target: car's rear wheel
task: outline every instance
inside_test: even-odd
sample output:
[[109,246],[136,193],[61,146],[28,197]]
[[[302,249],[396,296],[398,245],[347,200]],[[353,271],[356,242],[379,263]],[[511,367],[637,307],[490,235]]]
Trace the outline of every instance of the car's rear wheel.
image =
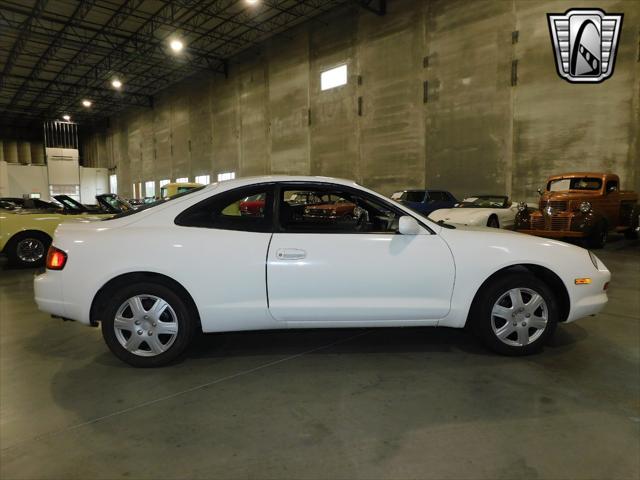
[[505,355],[525,355],[537,352],[554,333],[558,319],[558,307],[556,299],[549,287],[535,276],[527,273],[509,273],[485,286],[474,302],[470,318],[474,331],[490,349]]
[[107,345],[118,358],[135,367],[155,367],[164,365],[174,360],[184,352],[191,340],[194,330],[194,316],[186,302],[170,288],[160,283],[146,282],[123,287],[111,295],[102,318],[102,334]]
[[6,245],[5,250],[10,264],[14,266],[25,267],[35,267],[43,265],[47,254],[48,249],[51,243],[51,238],[45,234],[40,232],[24,232],[14,236]]

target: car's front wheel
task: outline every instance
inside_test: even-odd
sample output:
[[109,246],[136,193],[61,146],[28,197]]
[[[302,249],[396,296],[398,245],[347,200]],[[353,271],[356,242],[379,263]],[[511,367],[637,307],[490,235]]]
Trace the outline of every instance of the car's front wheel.
[[509,273],[499,278],[483,288],[473,305],[470,319],[475,332],[490,349],[505,355],[525,355],[537,352],[554,333],[558,319],[558,307],[557,302],[550,288],[538,278],[528,273]]
[[191,340],[194,330],[194,318],[187,303],[173,290],[161,283],[147,282],[127,286],[118,290],[111,295],[102,318],[102,333],[107,346],[118,358],[135,367],[156,367],[164,365],[174,360],[184,352]]

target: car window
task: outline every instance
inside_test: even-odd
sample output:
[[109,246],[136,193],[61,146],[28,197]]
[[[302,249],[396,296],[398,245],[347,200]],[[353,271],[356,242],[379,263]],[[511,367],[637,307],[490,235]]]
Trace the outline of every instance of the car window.
[[272,230],[272,187],[263,185],[255,187],[236,189],[218,194],[187,209],[177,217],[175,223],[181,226],[235,230],[267,232]]
[[403,192],[401,199],[402,200],[409,202],[423,202],[425,197],[425,192],[423,191],[409,191],[407,192]]
[[436,201],[449,201],[449,197],[448,196],[445,192],[437,191],[431,191],[433,192],[429,192],[429,200]]
[[618,190],[618,181],[614,180],[608,180],[606,184],[606,191],[609,192],[613,192]]
[[[400,215],[376,199],[346,190],[335,189],[328,187],[310,187],[303,196],[300,189],[295,190],[295,196],[293,190],[282,189],[280,194],[278,217],[279,227],[282,231],[296,233],[396,233]],[[307,202],[297,202],[301,196],[310,200]]]

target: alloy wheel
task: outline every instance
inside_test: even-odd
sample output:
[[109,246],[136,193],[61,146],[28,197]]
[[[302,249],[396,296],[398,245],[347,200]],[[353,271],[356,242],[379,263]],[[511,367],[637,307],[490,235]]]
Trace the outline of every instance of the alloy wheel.
[[542,296],[537,292],[528,288],[513,288],[502,294],[494,304],[491,313],[491,326],[496,337],[503,343],[510,346],[523,347],[537,340],[544,332],[547,327],[549,315],[547,304]]
[[36,238],[24,238],[17,243],[16,250],[16,257],[22,262],[30,264],[36,263],[44,258],[45,252],[45,247],[43,242]]
[[144,294],[140,294],[127,299],[117,310],[114,320],[114,328],[115,336],[121,346],[134,355],[149,357],[155,356],[163,353],[171,347],[177,338],[179,326],[176,313],[168,302],[157,296]]

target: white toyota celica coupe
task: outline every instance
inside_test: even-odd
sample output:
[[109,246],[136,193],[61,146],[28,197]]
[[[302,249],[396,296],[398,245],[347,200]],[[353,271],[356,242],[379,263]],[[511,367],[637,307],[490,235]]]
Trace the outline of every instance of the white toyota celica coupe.
[[317,177],[264,177],[234,180],[207,186],[101,221],[60,224],[48,254],[46,272],[35,278],[35,299],[40,309],[56,316],[94,326],[101,324],[104,340],[115,355],[131,365],[143,367],[164,365],[183,353],[195,331],[214,332],[291,328],[424,326],[471,327],[490,348],[502,354],[516,355],[536,352],[553,333],[558,322],[570,322],[598,312],[605,306],[610,273],[602,262],[587,250],[557,241],[482,227],[462,227],[435,223],[378,194],[349,181]]

